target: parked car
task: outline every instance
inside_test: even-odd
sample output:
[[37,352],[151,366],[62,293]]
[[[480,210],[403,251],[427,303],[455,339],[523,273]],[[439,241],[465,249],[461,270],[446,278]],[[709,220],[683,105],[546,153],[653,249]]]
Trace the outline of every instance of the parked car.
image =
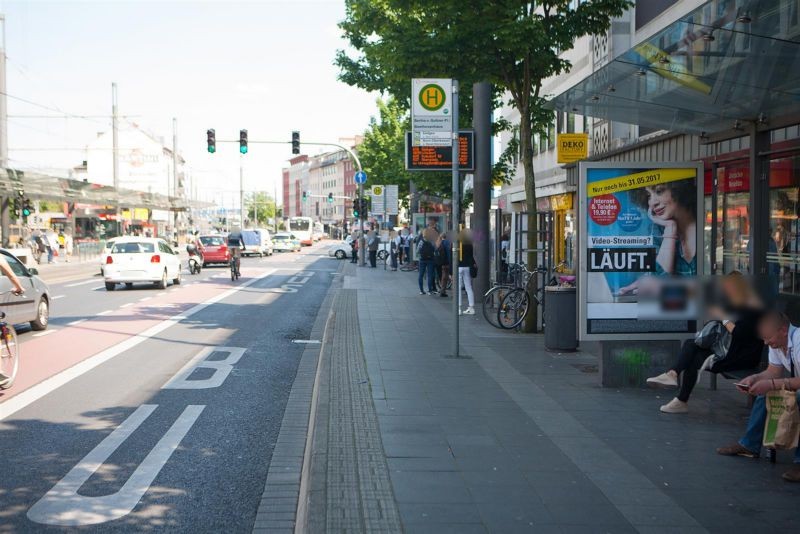
[[230,260],[230,254],[226,240],[222,235],[204,235],[199,237],[200,244],[202,245],[201,251],[203,255],[203,267],[215,263],[228,264]]
[[116,240],[107,259],[104,269],[105,287],[107,291],[113,291],[118,283],[124,283],[128,289],[135,283],[145,282],[154,284],[157,288],[166,289],[170,279],[176,285],[181,284],[181,263],[178,253],[165,241],[159,238],[125,237]]
[[351,239],[343,240],[332,246],[328,250],[328,255],[335,258],[340,259],[344,259],[351,258],[352,254]]
[[245,244],[245,248],[242,252],[242,254],[247,256],[258,255],[259,257],[268,256],[273,254],[273,246],[272,241],[267,230],[256,229],[254,230],[243,230],[242,235]]
[[0,249],[3,255],[18,278],[25,291],[23,295],[17,296],[11,293],[12,287],[10,280],[5,276],[0,275],[0,309],[6,313],[6,321],[12,324],[30,323],[32,330],[45,330],[49,324],[50,304],[52,302],[49,287],[39,278],[37,268],[27,268],[8,250]]
[[99,258],[100,268],[100,273],[102,277],[103,273],[104,264],[105,266],[107,256],[110,254],[111,249],[114,245],[115,239],[110,239],[105,242],[104,247],[101,253]]
[[278,233],[273,236],[273,246],[275,251],[288,251],[292,252],[299,251],[301,247],[300,241],[294,234],[284,233]]

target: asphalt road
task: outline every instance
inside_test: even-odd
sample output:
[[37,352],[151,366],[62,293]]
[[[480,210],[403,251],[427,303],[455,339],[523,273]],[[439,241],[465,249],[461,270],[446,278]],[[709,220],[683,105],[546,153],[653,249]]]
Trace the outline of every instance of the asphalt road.
[[53,285],[54,305],[50,331],[45,336],[31,332],[21,334],[23,359],[20,383],[0,397],[0,532],[105,531],[246,532],[252,527],[278,432],[303,345],[291,343],[293,339],[306,339],[339,262],[327,257],[324,244],[302,252],[243,260],[241,280],[232,284],[226,268],[208,268],[196,277],[184,272],[184,284],[162,291],[146,288],[106,292],[98,278]]

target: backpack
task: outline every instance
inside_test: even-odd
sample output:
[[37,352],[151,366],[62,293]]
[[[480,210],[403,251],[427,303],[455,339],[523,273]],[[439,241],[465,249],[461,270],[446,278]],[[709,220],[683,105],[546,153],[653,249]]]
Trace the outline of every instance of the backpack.
[[433,244],[426,240],[422,240],[420,245],[419,252],[420,259],[428,261],[434,258],[434,254],[435,252]]
[[447,252],[443,244],[435,249],[434,254],[434,261],[437,266],[443,266],[447,264]]

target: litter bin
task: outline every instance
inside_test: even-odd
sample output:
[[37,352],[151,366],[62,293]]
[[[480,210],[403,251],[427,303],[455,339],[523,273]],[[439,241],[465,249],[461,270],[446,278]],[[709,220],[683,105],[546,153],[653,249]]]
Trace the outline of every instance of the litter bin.
[[578,348],[577,331],[577,307],[576,288],[567,286],[545,286],[545,337],[544,341],[546,349],[556,351],[574,351]]

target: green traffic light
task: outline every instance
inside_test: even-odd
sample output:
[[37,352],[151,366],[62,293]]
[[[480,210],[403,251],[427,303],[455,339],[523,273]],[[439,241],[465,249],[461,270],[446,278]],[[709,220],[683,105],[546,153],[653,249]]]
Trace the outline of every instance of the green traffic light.
[[248,151],[248,147],[246,146],[240,146],[240,153],[242,154],[246,154]]
[[215,146],[210,145],[209,147],[208,145],[208,152],[211,153],[215,153],[216,151],[216,150]]
[[31,212],[28,208],[22,210],[22,215],[26,217],[30,215],[31,213]]

